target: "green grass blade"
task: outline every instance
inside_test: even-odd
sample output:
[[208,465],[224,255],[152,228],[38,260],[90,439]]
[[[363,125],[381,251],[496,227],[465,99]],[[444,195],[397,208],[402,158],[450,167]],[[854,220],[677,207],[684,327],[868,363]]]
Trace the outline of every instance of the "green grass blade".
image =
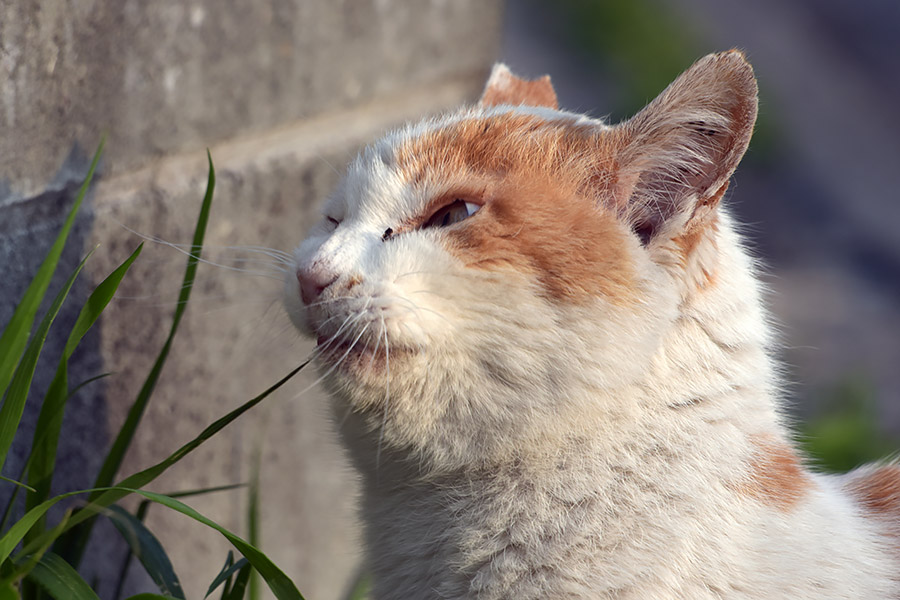
[[0,337],[0,395],[6,390],[13,376],[14,371],[25,348],[37,311],[46,292],[81,204],[85,196],[101,156],[105,140],[101,140],[87,174],[66,220],[61,230],[27,289]]
[[[52,543],[52,539],[48,536],[43,545],[30,555],[25,557],[22,561],[18,563],[13,567],[9,576],[4,578],[4,582],[8,580],[13,581],[21,578],[29,574],[39,562],[48,550]],[[26,581],[21,588],[23,598],[33,598],[39,596],[39,592],[35,587],[33,581]],[[58,536],[65,528],[72,513],[71,508],[65,512],[63,517],[52,530],[51,535]]]
[[[129,448],[168,356],[172,344],[188,302],[194,281],[207,225],[215,186],[215,173],[211,157],[208,152],[209,173],[206,191],[195,228],[190,256],[189,255],[181,289],[168,336],[112,445],[102,465],[94,484],[95,488],[108,487],[113,481]],[[79,564],[91,532],[93,520],[77,529],[63,541],[64,554],[75,566]]]
[[[19,491],[23,488],[17,486],[12,490],[0,520],[0,531],[5,531],[11,518],[18,496]],[[31,454],[22,466],[17,480],[20,481],[26,478],[27,469]]]
[[250,564],[245,564],[238,572],[231,587],[223,591],[222,600],[243,600],[249,581],[254,570]]
[[[124,479],[116,488],[95,488],[89,491],[96,499],[73,515],[69,523],[69,529],[93,517],[97,511],[113,504],[130,493],[120,488],[135,488],[147,485],[168,469],[222,429],[263,400],[287,382],[311,361],[307,360],[259,395],[230,412],[206,428],[201,434],[159,463]],[[40,515],[32,517],[32,513],[42,510],[42,514],[59,499],[84,492],[71,492],[47,501],[27,512],[0,540],[0,564],[7,557],[9,553],[21,539],[25,532],[17,533],[27,519],[32,519],[26,526],[30,527]],[[36,544],[41,542],[45,534],[43,534],[26,545],[21,552],[27,552]],[[14,540],[6,552],[9,537]],[[19,537],[10,536],[14,529]]]
[[[164,494],[174,498],[189,497],[230,490],[245,486],[245,484],[231,484],[226,485],[168,493]],[[113,598],[120,598],[122,589],[123,589],[128,569],[132,561],[133,553],[129,552],[124,560],[120,571],[115,593],[113,594]],[[152,502],[144,498],[140,503],[136,512],[136,517],[138,521],[143,522]]]
[[[252,408],[285,383],[310,362],[307,360],[261,394],[225,415],[210,425],[199,435],[159,463],[124,479],[115,487],[126,488],[139,488],[147,485],[172,466],[239,417]],[[95,497],[93,502],[104,506],[108,506],[125,496],[121,491],[112,490],[103,492]],[[79,519],[78,514],[73,519]]]
[[10,584],[0,584],[0,600],[20,600],[19,594],[16,588],[13,584],[9,583]]
[[82,308],[69,336],[64,352],[65,357],[70,357],[86,333],[98,319],[114,296],[122,280],[132,265],[142,252],[143,244],[141,242],[126,260],[122,263],[99,284],[89,296],[85,304]]
[[[82,493],[84,491],[75,491],[52,498],[28,511],[6,531],[0,539],[0,564],[4,563],[11,553],[38,519],[44,515],[52,506],[63,499]],[[42,546],[47,540],[52,539],[49,532],[47,532],[31,543],[29,548],[23,550],[23,554],[27,554]]]
[[132,553],[139,559],[150,576],[163,594],[184,600],[184,592],[172,564],[159,541],[140,520],[119,506],[112,505],[104,513],[111,521],[130,547]]
[[[240,483],[232,484],[202,488],[165,493],[164,495],[174,498],[181,498],[190,497],[231,490],[239,488],[246,487],[246,484]],[[146,499],[140,502],[136,515],[139,520],[143,521],[147,511],[152,502]]]
[[[255,445],[251,460],[251,476],[248,491],[248,533],[249,543],[260,548],[259,519],[259,501],[262,442],[259,438]],[[259,575],[254,571],[249,574],[249,600],[259,600],[260,596]]]
[[234,573],[250,563],[244,557],[235,563],[233,559],[233,554],[230,550],[221,571],[216,576],[211,583],[204,597],[204,599],[209,597],[218,587],[230,579]]
[[46,553],[26,577],[35,582],[45,589],[52,597],[58,600],[100,600],[97,595],[81,577],[74,568],[57,555],[50,553]]
[[[134,553],[129,550],[126,555],[119,572],[119,575],[115,590],[112,598],[116,599],[121,598],[122,591],[126,582],[128,571],[134,557]],[[151,502],[148,500],[143,500],[139,505],[134,517],[142,523],[146,523],[146,516]]]
[[268,557],[255,547],[218,524],[197,512],[192,508],[178,500],[144,490],[128,490],[132,493],[136,493],[183,514],[218,531],[228,539],[235,547],[262,576],[275,596],[280,600],[302,600],[302,596],[293,583]]
[[353,585],[351,586],[350,591],[346,597],[347,600],[366,600],[369,596],[371,589],[371,576],[367,571],[361,570],[355,580]]
[[[22,488],[17,487],[13,491],[8,500],[0,520],[0,531],[5,531],[12,514],[15,503],[18,497],[18,493]],[[111,373],[105,373],[89,378],[72,389],[68,394],[67,401],[78,391],[85,386],[97,380],[111,375]],[[33,457],[35,444],[33,443],[32,448],[26,460],[22,466],[20,474],[18,478],[20,480],[25,479]],[[39,447],[43,442],[42,438],[37,444]]]
[[74,282],[93,250],[81,262],[69,277],[51,305],[34,334],[25,351],[9,385],[6,397],[0,410],[0,469],[1,471],[19,425],[37,362],[50,328]]
[[[40,410],[34,433],[28,465],[28,483],[34,488],[26,495],[26,510],[30,509],[49,498],[52,477],[55,466],[59,435],[68,398],[68,361],[77,346],[111,300],[123,278],[142,250],[142,244],[118,267],[94,289],[83,306],[70,333],[54,377],[48,389]],[[44,526],[42,517],[25,539],[29,542]]]
[[111,484],[129,447],[168,356],[173,340],[185,310],[192,290],[209,216],[215,185],[215,173],[211,158],[208,153],[209,171],[207,188],[195,228],[192,244],[191,252],[188,258],[182,285],[168,337],[138,395],[103,464],[93,487],[105,487]]
[[84,387],[96,381],[110,376],[114,374],[111,372],[107,372],[93,376],[80,383],[73,388],[71,388],[68,394],[67,401],[79,391]]
[[16,480],[0,475],[0,481],[8,482],[32,492],[36,490],[33,488],[26,484]]
[[[102,492],[98,502],[109,493],[116,493],[122,497],[132,494],[137,494],[185,515],[219,532],[229,540],[232,544],[262,576],[278,600],[304,600],[293,582],[258,549],[244,540],[178,500],[159,494],[143,490],[116,487],[105,490],[85,490],[64,494],[46,501],[25,514],[0,540],[0,563],[4,562],[32,524],[53,505],[64,498],[78,494],[98,491]],[[70,527],[80,515],[102,511],[104,507],[97,506],[96,502],[87,506],[72,517],[69,523]],[[30,551],[27,546],[17,555],[16,560],[25,558]],[[32,543],[39,541],[46,543],[47,532]]]
[[236,484],[232,484],[203,488],[168,493],[164,494],[173,498],[182,498],[208,494],[223,491],[227,491],[245,487],[248,485],[240,482]]

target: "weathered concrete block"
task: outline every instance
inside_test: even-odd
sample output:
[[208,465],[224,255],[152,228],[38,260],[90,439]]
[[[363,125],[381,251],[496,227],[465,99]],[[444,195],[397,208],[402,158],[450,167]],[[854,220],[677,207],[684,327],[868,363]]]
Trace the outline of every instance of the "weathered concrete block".
[[123,2],[16,0],[0,4],[0,204],[42,192],[51,182],[77,179],[100,131],[109,131],[108,173],[120,174],[173,152],[195,149],[250,132],[264,130],[324,112],[365,104],[371,99],[482,72],[493,57],[499,35],[500,1],[462,0],[423,3],[386,0],[344,2],[277,0],[224,4],[215,0],[144,2],[129,0]]

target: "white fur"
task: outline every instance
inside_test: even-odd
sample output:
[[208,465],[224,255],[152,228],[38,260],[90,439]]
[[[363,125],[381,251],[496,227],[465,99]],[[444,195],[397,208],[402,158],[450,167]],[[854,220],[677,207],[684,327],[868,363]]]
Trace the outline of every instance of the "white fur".
[[[323,212],[340,223],[336,228],[324,219],[296,251],[298,269],[315,264],[340,276],[313,307],[304,307],[292,278],[286,284],[287,310],[298,327],[327,339],[343,328],[338,338],[372,352],[389,344],[389,373],[351,373],[326,361],[322,366],[345,443],[364,480],[363,514],[375,598],[479,598],[753,599],[898,598],[897,567],[880,534],[833,478],[812,475],[814,484],[795,507],[783,511],[741,491],[754,460],[752,437],[791,438],[778,409],[779,383],[771,355],[772,336],[751,262],[726,212],[720,208],[717,234],[702,247],[687,271],[664,259],[666,238],[646,250],[634,236],[628,249],[638,266],[641,304],[624,307],[599,299],[586,306],[550,303],[530,277],[513,271],[491,272],[468,270],[446,251],[440,230],[409,231],[384,243],[383,231],[416,214],[434,193],[406,182],[393,164],[394,149],[404,140],[464,118],[487,117],[510,108],[476,108],[388,135],[361,154]],[[716,284],[701,289],[691,284],[691,271],[702,261],[715,262]],[[516,109],[565,119],[564,112],[522,108]]]

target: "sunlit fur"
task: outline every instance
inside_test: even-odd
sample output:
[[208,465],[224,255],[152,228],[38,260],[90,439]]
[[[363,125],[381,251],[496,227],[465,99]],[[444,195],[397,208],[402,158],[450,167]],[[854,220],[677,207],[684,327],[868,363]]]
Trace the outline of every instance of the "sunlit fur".
[[[616,127],[557,110],[548,80],[539,84],[543,106],[527,106],[529,85],[499,66],[484,95],[491,101],[391,133],[362,152],[323,209],[323,218],[295,252],[297,276],[328,285],[305,305],[293,272],[286,282],[286,308],[297,327],[318,339],[319,362],[344,442],[365,483],[361,507],[376,598],[618,598],[810,598],[899,598],[897,538],[886,535],[888,514],[871,497],[899,489],[863,472],[849,482],[811,473],[798,457],[778,408],[780,392],[756,271],[721,200],[750,137],[756,113],[756,81],[742,55],[735,51],[703,58],[635,118]],[[431,213],[457,198],[482,206],[474,215],[447,228],[424,227]]]

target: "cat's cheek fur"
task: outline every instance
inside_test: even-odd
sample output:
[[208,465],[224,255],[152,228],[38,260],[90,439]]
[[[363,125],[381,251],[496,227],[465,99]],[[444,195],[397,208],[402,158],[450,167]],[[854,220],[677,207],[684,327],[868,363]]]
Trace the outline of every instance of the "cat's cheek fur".
[[[394,357],[389,382],[383,369],[360,372],[333,371],[328,381],[337,403],[336,413],[343,416],[351,409],[361,413],[350,420],[350,426],[360,427],[370,435],[344,435],[365,473],[375,455],[395,450],[418,456],[420,469],[432,476],[477,464],[500,462],[529,453],[550,454],[570,436],[588,435],[604,424],[620,422],[637,409],[628,395],[601,391],[622,390],[642,379],[650,367],[650,357],[676,312],[674,306],[657,303],[641,305],[641,310],[600,301],[584,305],[552,306],[541,293],[541,287],[515,271],[482,274],[483,284],[445,292],[454,305],[465,307],[465,314],[444,313],[456,324],[453,335],[418,352]],[[635,343],[621,344],[626,336]]]

